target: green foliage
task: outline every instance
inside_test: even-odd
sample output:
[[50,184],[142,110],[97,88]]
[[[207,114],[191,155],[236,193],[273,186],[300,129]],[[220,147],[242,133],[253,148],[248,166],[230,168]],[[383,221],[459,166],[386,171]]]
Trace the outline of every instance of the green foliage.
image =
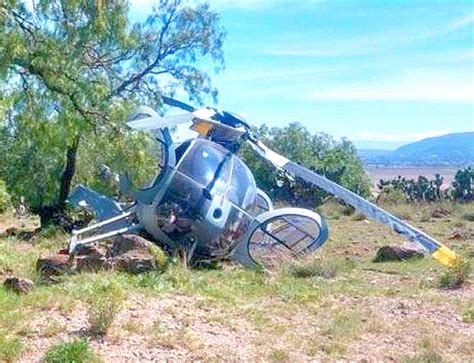
[[[63,211],[73,176],[76,182],[83,182],[94,186],[99,185],[97,168],[106,163],[123,172],[130,164],[138,171],[137,180],[144,181],[150,172],[147,166],[156,166],[148,148],[143,149],[142,136],[129,134],[124,124],[133,107],[138,104],[146,104],[159,109],[162,105],[161,94],[172,94],[179,90],[188,94],[190,99],[200,102],[206,94],[214,98],[217,94],[205,69],[213,64],[217,70],[224,64],[222,46],[225,33],[221,26],[219,17],[207,4],[193,5],[181,0],[164,0],[157,3],[149,17],[142,23],[131,23],[129,17],[129,3],[125,0],[110,1],[42,0],[33,7],[27,7],[23,1],[0,1],[0,38],[2,42],[0,54],[0,82],[5,85],[0,92],[0,173],[14,197],[24,196],[33,212],[44,212],[47,205]],[[200,62],[206,63],[206,68],[199,69]]]
[[0,213],[2,213],[9,209],[11,206],[11,199],[9,193],[7,192],[6,185],[4,181],[0,179]]
[[[362,163],[358,158],[354,145],[344,138],[340,143],[326,134],[312,134],[299,123],[292,123],[286,128],[268,128],[265,124],[254,131],[268,146],[288,158],[334,181],[363,196],[368,196],[370,192],[370,183],[363,169]],[[277,171],[267,162],[262,160],[248,147],[243,147],[242,156],[253,172],[260,187],[270,193],[270,197],[281,200],[289,201],[300,206],[314,207],[320,203],[327,194],[317,189],[309,186],[302,180],[291,181]]]
[[470,260],[462,257],[458,257],[457,261],[451,266],[445,269],[443,273],[440,275],[438,283],[439,287],[444,288],[450,289],[457,288],[461,287],[464,283],[469,277],[471,270]]
[[403,196],[406,201],[412,202],[416,201],[421,202],[428,202],[441,201],[446,196],[441,192],[441,187],[443,183],[443,178],[439,174],[435,174],[435,177],[432,181],[424,176],[420,176],[416,179],[409,179],[399,176],[397,178],[390,180],[379,180],[378,188],[382,191],[382,195],[386,196],[381,198],[389,201],[396,198],[396,203]]
[[445,200],[466,201],[470,201],[474,200],[474,169],[469,167],[463,170],[458,170],[452,183],[451,190],[442,192],[441,187],[443,183],[443,177],[436,173],[434,179],[429,179],[424,176],[420,176],[416,179],[409,179],[399,176],[391,180],[379,180],[378,187],[381,192],[379,198],[381,202],[398,203],[403,201],[414,202],[435,202]]
[[453,188],[452,195],[454,199],[462,201],[474,201],[474,168],[469,167],[463,170],[458,170],[455,176],[453,183]]
[[58,344],[51,347],[45,355],[43,359],[43,363],[75,363],[98,362],[100,361],[90,346],[88,342],[84,339],[75,339],[74,341],[68,342]]
[[154,245],[149,247],[149,251],[155,258],[156,266],[158,271],[161,272],[165,272],[169,265],[169,256],[159,247]]

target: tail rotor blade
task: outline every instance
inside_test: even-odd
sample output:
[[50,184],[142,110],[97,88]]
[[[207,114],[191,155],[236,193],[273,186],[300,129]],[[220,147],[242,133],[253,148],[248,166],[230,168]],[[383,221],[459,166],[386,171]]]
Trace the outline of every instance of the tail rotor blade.
[[264,144],[259,141],[250,141],[252,148],[264,158],[268,160],[278,168],[307,182],[341,199],[348,204],[364,213],[369,218],[386,225],[412,242],[416,242],[426,250],[437,260],[441,263],[449,266],[454,264],[457,259],[457,255],[450,249],[422,231],[416,228],[356,194],[316,173],[296,163],[289,160],[268,148]]

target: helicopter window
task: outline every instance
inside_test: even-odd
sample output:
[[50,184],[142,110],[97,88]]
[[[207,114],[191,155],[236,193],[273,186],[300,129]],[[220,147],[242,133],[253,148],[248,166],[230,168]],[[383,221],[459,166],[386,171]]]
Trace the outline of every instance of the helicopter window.
[[[178,170],[184,174],[190,177],[200,184],[206,187],[213,186],[212,190],[217,193],[223,194],[229,178],[230,170],[229,161],[231,160],[225,156],[229,154],[228,151],[216,144],[205,140],[197,140],[190,150],[183,158],[178,167]],[[220,173],[215,181],[216,173]]]
[[233,164],[231,181],[227,193],[229,200],[245,209],[251,208],[255,202],[256,196],[256,185],[253,176],[250,171],[242,161],[238,157],[233,157]]
[[120,173],[126,172],[128,177],[132,184],[139,188],[146,188],[152,185],[156,178],[159,178],[163,169],[167,150],[164,144],[158,140],[152,135],[146,132],[135,132],[133,135],[133,142],[140,145],[139,156],[141,162],[140,167],[136,167],[135,163],[131,160],[137,159],[137,154],[131,153],[128,160],[126,156],[123,156],[119,159],[123,159],[123,169],[117,168]]

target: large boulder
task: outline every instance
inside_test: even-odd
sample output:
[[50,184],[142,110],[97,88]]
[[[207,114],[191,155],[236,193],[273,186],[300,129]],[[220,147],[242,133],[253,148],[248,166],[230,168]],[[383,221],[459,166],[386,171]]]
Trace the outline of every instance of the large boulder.
[[378,250],[376,255],[373,261],[376,262],[401,261],[410,259],[415,258],[424,258],[424,253],[420,249],[413,247],[405,246],[387,245],[382,247]]
[[34,283],[30,280],[25,278],[9,277],[4,281],[4,286],[9,290],[11,290],[17,293],[23,293],[25,294],[31,291],[34,287]]
[[126,235],[121,235],[115,238],[113,244],[107,252],[107,257],[114,257],[122,255],[132,250],[138,252],[149,253],[150,250],[155,244],[151,242],[140,236],[132,234],[124,234]]
[[157,270],[157,267],[155,258],[150,252],[144,253],[142,251],[138,252],[134,251],[129,251],[119,256],[109,259],[109,262],[112,268],[120,271],[134,274],[138,274]]
[[158,246],[142,237],[130,234],[116,237],[111,245],[106,248],[95,245],[78,245],[70,256],[67,250],[63,250],[56,254],[40,258],[37,262],[37,269],[42,277],[52,281],[52,276],[56,276],[68,273],[81,272],[96,272],[103,269],[114,269],[120,271],[136,274],[151,271],[156,271],[163,272],[166,268],[168,264],[168,257]]
[[57,276],[65,274],[72,273],[72,259],[68,254],[56,253],[58,254],[49,255],[44,257],[40,257],[37,261],[36,268],[37,271],[42,277],[47,279],[53,276]]
[[136,274],[143,273],[149,271],[164,271],[167,264],[167,258],[163,251],[155,244],[138,235],[129,234],[116,237],[113,244],[107,253],[109,265],[113,268],[120,271]]
[[97,272],[104,269],[108,268],[109,266],[107,259],[105,256],[98,254],[91,254],[89,255],[83,255],[75,256],[72,263],[72,269],[77,272]]

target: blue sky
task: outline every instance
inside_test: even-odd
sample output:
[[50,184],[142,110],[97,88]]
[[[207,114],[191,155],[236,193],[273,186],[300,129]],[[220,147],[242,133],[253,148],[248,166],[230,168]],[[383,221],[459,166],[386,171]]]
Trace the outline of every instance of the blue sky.
[[[228,33],[224,47],[226,67],[222,73],[212,76],[219,91],[218,107],[242,114],[253,124],[265,123],[272,126],[284,126],[293,121],[300,122],[313,132],[326,132],[338,138],[344,136],[354,141],[367,140],[401,143],[451,132],[474,131],[474,7],[472,2],[400,1],[361,1],[218,0],[209,2],[221,15],[222,22]],[[151,8],[154,1],[132,0],[133,17],[143,17]]]

